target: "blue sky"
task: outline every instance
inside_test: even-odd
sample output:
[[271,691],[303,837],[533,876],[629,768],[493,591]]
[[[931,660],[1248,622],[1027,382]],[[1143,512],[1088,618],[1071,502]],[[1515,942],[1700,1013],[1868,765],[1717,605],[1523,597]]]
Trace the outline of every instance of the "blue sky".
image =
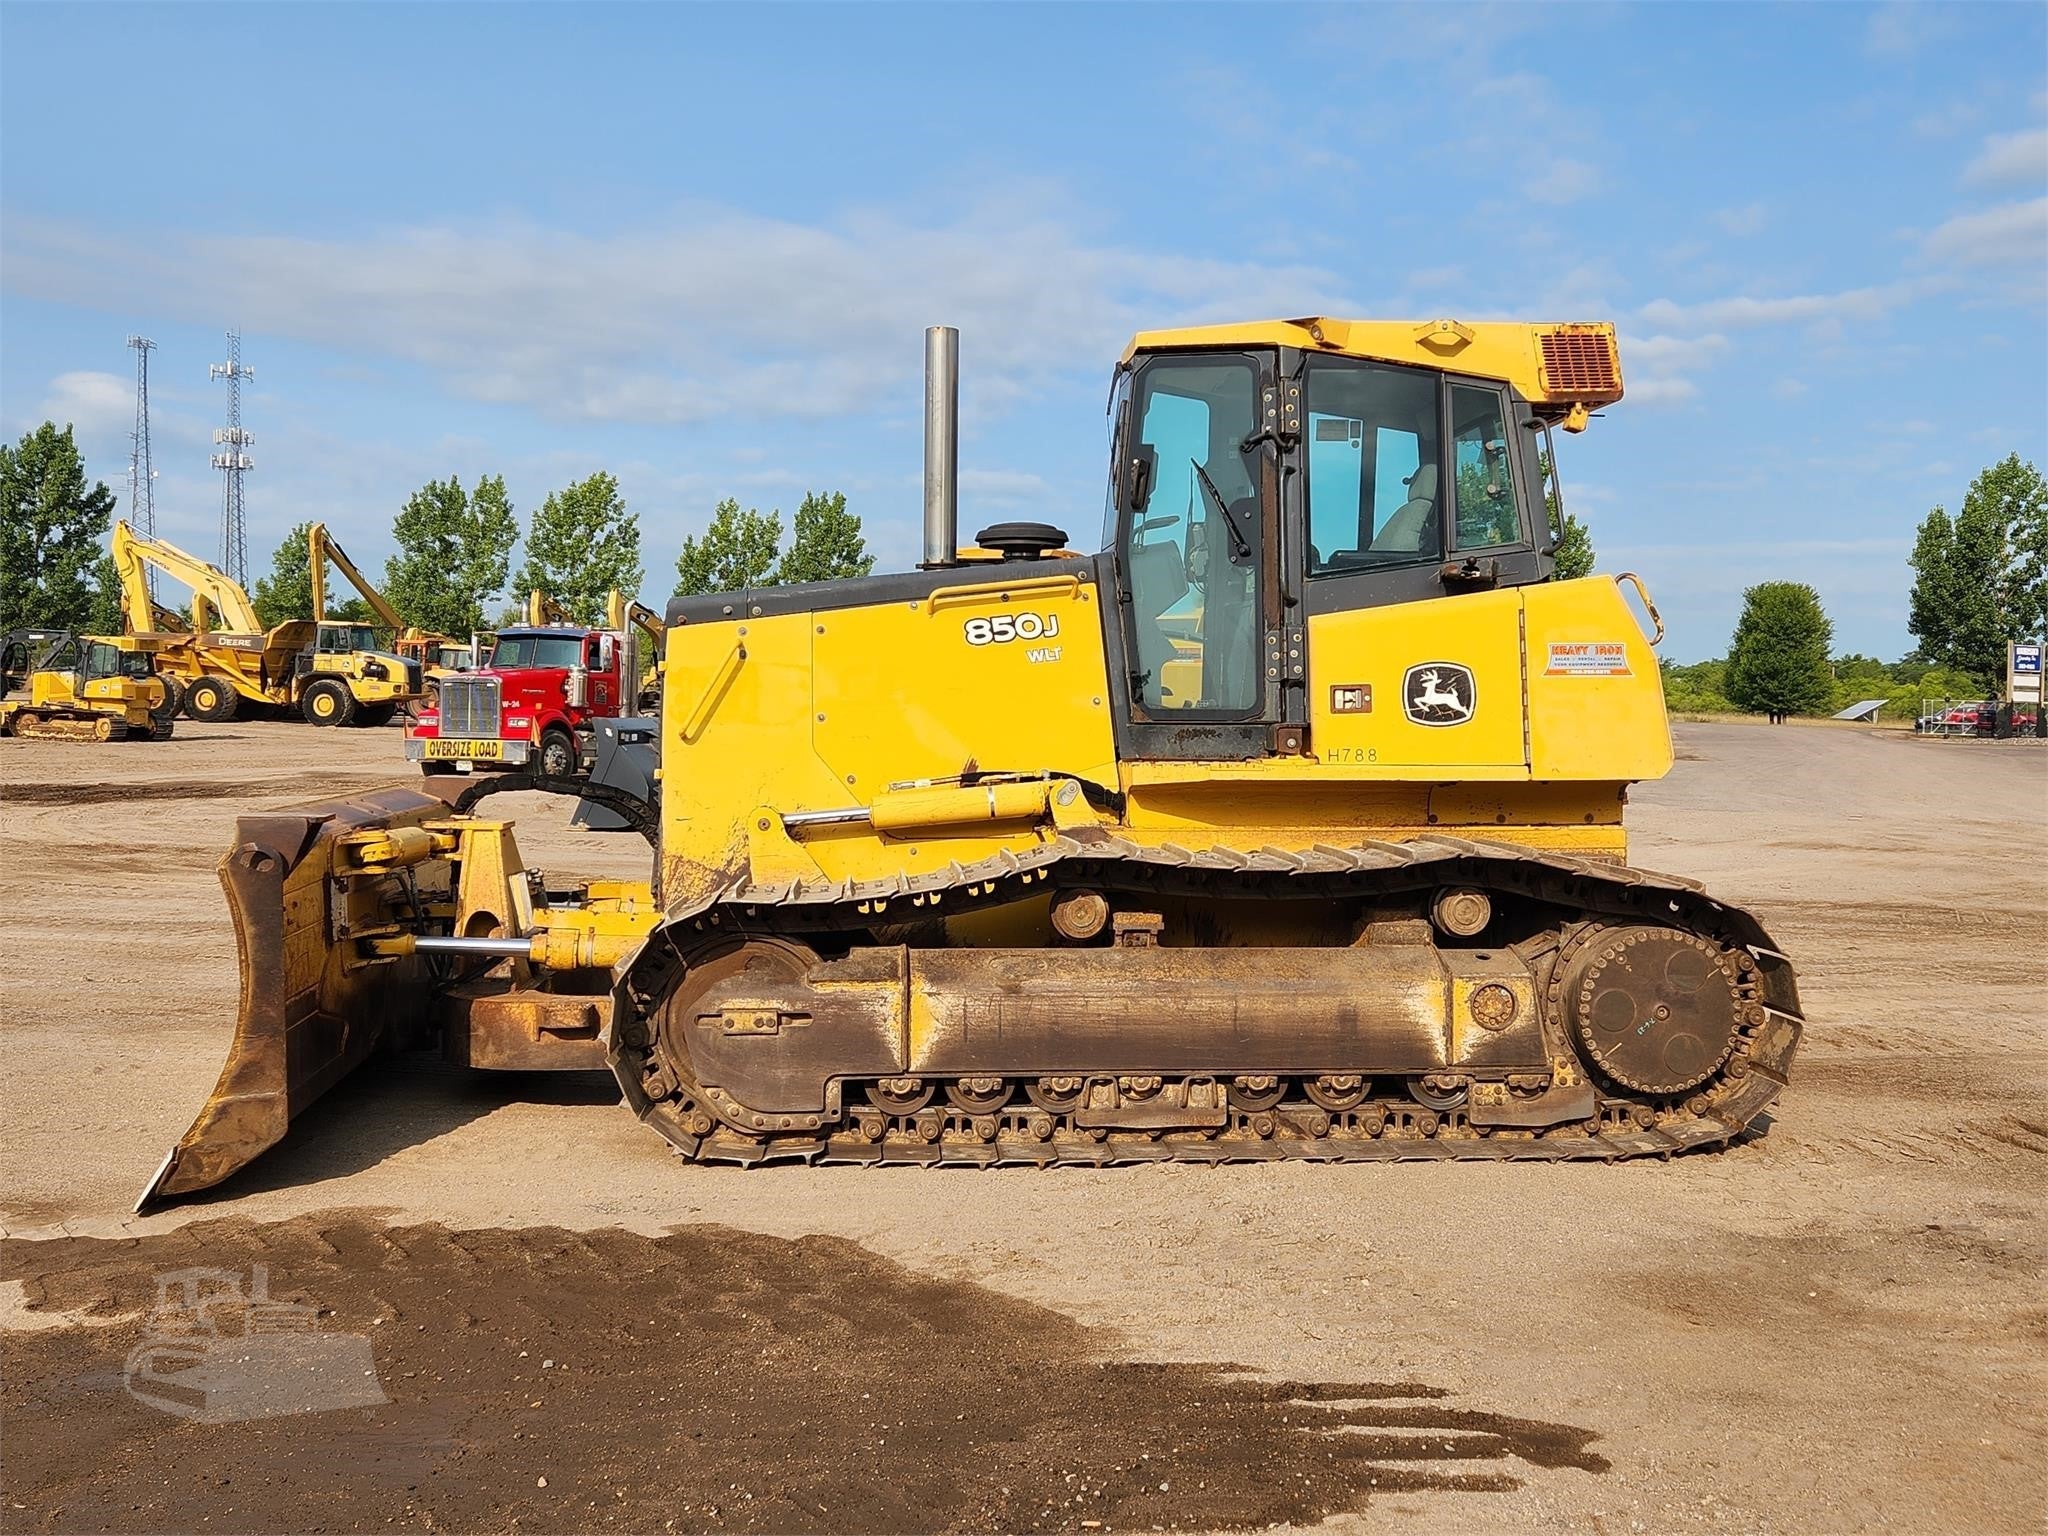
[[1840,649],[1903,651],[1907,553],[1916,520],[2010,450],[2048,465],[2048,7],[1994,6],[948,7],[68,6],[13,4],[0,11],[0,429],[75,421],[93,473],[125,493],[134,330],[150,334],[160,529],[201,554],[218,548],[219,480],[206,466],[225,388],[206,379],[230,325],[244,332],[252,565],[300,518],[325,518],[360,562],[381,565],[396,508],[425,478],[503,472],[519,509],[598,467],[613,470],[642,523],[650,599],[668,591],[674,550],[724,495],[788,512],[808,487],[846,489],[887,566],[917,552],[921,327],[963,327],[963,524],[1036,516],[1085,535],[1099,524],[1108,370],[1134,328],[1279,314],[1616,320],[1629,396],[1562,453],[1567,500],[1590,522],[1603,565],[1649,578],[1683,660],[1722,652],[1745,584],[1780,577],[1812,581],[1834,615]]

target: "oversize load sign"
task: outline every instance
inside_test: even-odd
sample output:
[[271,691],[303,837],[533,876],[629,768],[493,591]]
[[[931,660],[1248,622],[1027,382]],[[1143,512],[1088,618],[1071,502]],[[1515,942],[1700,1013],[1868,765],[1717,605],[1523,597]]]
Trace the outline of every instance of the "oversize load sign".
[[1545,676],[1631,676],[1625,643],[1613,641],[1551,642]]

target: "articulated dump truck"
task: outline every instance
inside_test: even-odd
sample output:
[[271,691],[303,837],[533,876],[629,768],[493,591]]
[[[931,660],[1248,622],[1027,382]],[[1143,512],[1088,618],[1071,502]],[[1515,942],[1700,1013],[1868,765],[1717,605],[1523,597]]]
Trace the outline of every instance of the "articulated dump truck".
[[609,1068],[632,1112],[691,1160],[1104,1164],[1167,1159],[1620,1158],[1728,1143],[1782,1090],[1803,1028],[1792,966],[1749,913],[1627,861],[1626,791],[1672,764],[1649,596],[1631,576],[1555,580],[1544,477],[1553,427],[1575,432],[1623,393],[1613,328],[1603,324],[1386,323],[1313,318],[1139,334],[1114,374],[1107,516],[1096,550],[1046,524],[998,524],[961,549],[955,511],[957,333],[927,333],[925,561],[912,573],[675,600],[666,617],[650,880],[578,883],[525,868],[509,823],[458,811],[444,780],[243,820],[221,867],[244,967],[236,1040],[216,1090],[143,1198],[211,1186],[284,1136],[291,1119],[386,1040],[429,1041],[476,1069]]

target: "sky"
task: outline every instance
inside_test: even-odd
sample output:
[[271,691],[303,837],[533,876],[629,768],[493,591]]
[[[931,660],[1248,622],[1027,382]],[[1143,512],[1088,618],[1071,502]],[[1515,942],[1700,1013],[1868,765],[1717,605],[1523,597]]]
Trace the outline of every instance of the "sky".
[[74,422],[90,470],[127,498],[135,333],[149,335],[158,531],[202,556],[218,554],[222,485],[207,465],[226,399],[207,369],[242,332],[251,576],[293,523],[323,519],[361,565],[380,570],[394,514],[426,479],[502,473],[521,513],[592,470],[612,471],[641,524],[649,601],[667,596],[675,551],[724,497],[789,515],[808,488],[845,490],[885,568],[907,568],[918,550],[922,328],[962,328],[962,528],[1032,517],[1092,539],[1104,497],[1106,387],[1135,329],[1282,316],[1616,321],[1627,397],[1559,450],[1567,504],[1589,523],[1602,569],[1640,571],[1658,598],[1679,661],[1722,654],[1748,584],[1794,578],[1820,590],[1842,652],[1903,653],[1912,530],[1933,504],[1956,509],[1974,473],[2011,452],[2048,465],[2048,6],[2003,5],[989,6],[46,5],[0,6],[0,431]]

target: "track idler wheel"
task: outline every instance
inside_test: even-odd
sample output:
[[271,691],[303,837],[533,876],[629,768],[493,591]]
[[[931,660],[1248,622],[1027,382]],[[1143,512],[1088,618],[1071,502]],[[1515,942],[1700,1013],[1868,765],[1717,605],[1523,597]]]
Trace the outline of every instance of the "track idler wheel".
[[1693,935],[1658,926],[1600,928],[1582,941],[1565,966],[1560,997],[1565,1025],[1601,1073],[1625,1088],[1656,1095],[1682,1094],[1708,1080],[1729,1059],[1745,1009],[1746,967],[1739,956]]

